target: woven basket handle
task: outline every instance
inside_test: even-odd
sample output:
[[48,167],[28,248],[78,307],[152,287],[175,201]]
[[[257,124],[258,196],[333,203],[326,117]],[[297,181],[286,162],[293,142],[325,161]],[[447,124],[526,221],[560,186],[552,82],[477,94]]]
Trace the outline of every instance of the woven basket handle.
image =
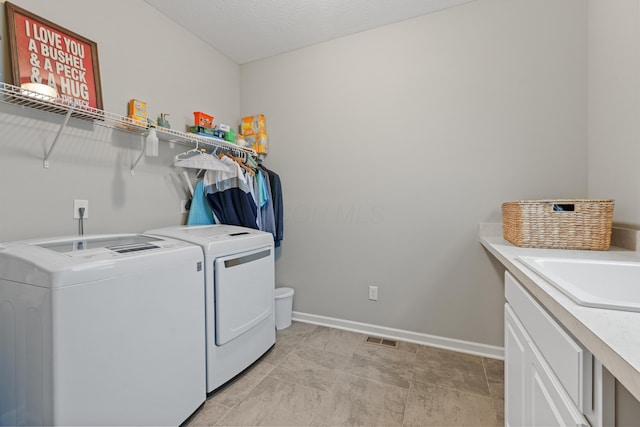
[[571,203],[554,203],[552,207],[553,211],[556,212],[571,212],[575,211],[575,204]]

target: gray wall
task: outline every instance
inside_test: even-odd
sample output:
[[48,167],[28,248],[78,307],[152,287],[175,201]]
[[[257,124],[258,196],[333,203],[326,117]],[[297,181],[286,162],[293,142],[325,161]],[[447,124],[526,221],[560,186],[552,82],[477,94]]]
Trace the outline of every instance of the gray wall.
[[[501,221],[500,204],[507,200],[550,197],[584,197],[587,193],[586,107],[587,9],[584,1],[478,0],[468,4],[241,66],[241,112],[266,114],[270,142],[269,164],[280,173],[285,186],[286,238],[277,265],[277,282],[295,288],[294,310],[319,315],[486,344],[501,346],[503,290],[500,272],[477,242],[477,223]],[[379,301],[367,300],[368,285],[379,285]]]
[[640,2],[635,0],[601,1],[593,0],[589,2],[589,78],[588,82],[589,104],[589,197],[615,198],[615,221],[638,228],[640,224],[640,194],[637,184],[640,180],[640,169],[638,165],[640,152]]
[[[476,242],[476,223],[500,220],[499,205],[506,200],[540,197],[576,197],[589,196],[617,198],[616,221],[637,224],[640,199],[629,184],[639,177],[631,162],[637,150],[638,67],[638,1],[590,2],[577,1],[477,0],[465,5],[239,67],[141,1],[86,2],[79,0],[20,0],[15,3],[98,42],[105,109],[126,115],[126,102],[133,97],[148,100],[151,117],[168,111],[174,128],[182,128],[195,110],[211,111],[220,121],[234,124],[242,114],[266,113],[272,149],[267,163],[281,174],[285,185],[286,239],[277,265],[278,282],[296,288],[297,311],[502,346],[500,273]],[[71,217],[73,198],[90,199],[90,217],[85,226],[88,232],[136,231],[180,222],[179,201],[185,197],[187,188],[171,164],[173,155],[185,148],[161,144],[161,157],[143,159],[132,178],[128,169],[140,150],[139,137],[73,122],[65,131],[46,171],[41,160],[61,117],[20,111],[2,104],[0,108],[0,178],[3,200],[0,206],[0,240],[75,233],[77,224]],[[380,286],[379,302],[366,300],[368,285]],[[134,33],[140,35],[140,43],[132,43]]]
[[[614,221],[637,229],[640,224],[640,194],[637,184],[640,180],[640,169],[637,165],[640,154],[640,40],[640,0],[619,0],[613,1],[589,0],[588,20],[589,26],[588,49],[588,106],[589,198],[615,198]],[[640,404],[620,383],[616,383],[616,426],[636,426],[640,417]]]
[[[85,233],[142,231],[148,228],[181,223],[180,200],[186,198],[187,185],[173,166],[173,156],[192,147],[178,146],[172,150],[167,143],[160,144],[160,158],[143,158],[133,177],[128,170],[141,149],[140,137],[72,121],[65,130],[51,157],[49,169],[43,169],[42,160],[62,120],[60,116],[22,111],[17,108],[0,104],[0,186],[2,197],[0,205],[0,241],[77,233],[77,224],[72,218],[74,199],[89,199],[89,217],[85,224]],[[239,66],[142,1],[114,0],[106,1],[58,0],[54,2],[38,0],[15,0],[16,4],[98,43],[104,110],[126,116],[128,99],[137,98],[148,102],[149,116],[155,119],[160,112],[170,113],[169,119],[173,127],[180,130],[193,121],[192,111],[210,112],[219,122],[234,124],[239,120]]]

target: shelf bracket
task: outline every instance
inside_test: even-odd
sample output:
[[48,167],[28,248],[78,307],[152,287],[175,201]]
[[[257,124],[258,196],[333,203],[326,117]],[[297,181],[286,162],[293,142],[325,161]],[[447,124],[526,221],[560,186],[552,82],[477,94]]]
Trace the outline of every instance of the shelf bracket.
[[75,104],[70,106],[65,116],[64,120],[59,129],[51,145],[44,158],[43,165],[44,168],[49,168],[49,159],[52,152],[63,130],[66,126],[73,111],[73,110]]
[[141,136],[142,148],[142,150],[132,165],[130,171],[130,175],[133,176],[135,175],[135,169],[137,165],[143,156],[145,152],[146,146],[146,141],[144,136]]

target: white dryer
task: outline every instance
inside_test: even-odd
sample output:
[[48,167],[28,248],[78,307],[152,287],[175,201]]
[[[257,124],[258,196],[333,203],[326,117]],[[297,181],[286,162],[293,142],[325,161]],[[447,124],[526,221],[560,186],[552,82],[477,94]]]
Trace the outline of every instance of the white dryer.
[[275,319],[274,308],[275,300],[274,243],[272,234],[253,229],[229,225],[208,225],[204,226],[179,226],[150,230],[146,234],[166,236],[196,244],[204,248],[205,272],[207,371],[207,392],[211,392],[231,379],[248,367],[275,344]]
[[206,400],[204,344],[203,257],[200,247],[172,239],[131,234],[127,235],[105,235],[33,240],[0,244],[0,425],[180,425]]

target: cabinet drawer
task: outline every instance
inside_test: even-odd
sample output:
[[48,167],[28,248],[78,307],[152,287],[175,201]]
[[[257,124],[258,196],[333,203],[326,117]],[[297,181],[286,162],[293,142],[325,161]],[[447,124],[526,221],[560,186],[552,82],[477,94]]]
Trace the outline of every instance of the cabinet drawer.
[[591,355],[578,344],[528,293],[509,272],[505,272],[505,297],[514,310],[518,318],[568,394],[579,409],[583,411],[585,402],[583,377],[586,372],[591,370],[590,366],[586,366],[591,359]]

